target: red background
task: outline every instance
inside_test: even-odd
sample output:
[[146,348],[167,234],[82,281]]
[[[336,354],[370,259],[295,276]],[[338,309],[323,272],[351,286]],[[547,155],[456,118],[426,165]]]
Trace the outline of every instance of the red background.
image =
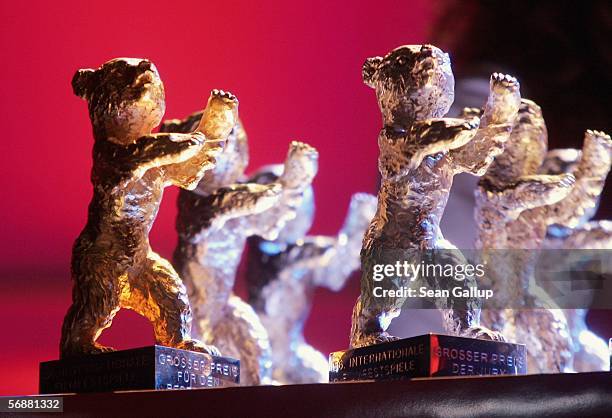
[[[428,12],[424,1],[377,2],[377,8],[368,3],[313,0],[300,2],[202,1],[175,1],[166,3],[115,1],[93,2],[1,2],[1,113],[3,117],[2,165],[0,313],[2,328],[0,335],[0,394],[37,393],[38,362],[56,358],[61,322],[70,301],[69,259],[72,242],[83,227],[91,191],[89,180],[92,140],[85,102],[72,95],[70,80],[77,68],[96,67],[115,56],[146,57],[156,63],[166,87],[167,117],[182,117],[203,107],[211,88],[229,89],[240,98],[240,114],[250,137],[251,169],[267,163],[283,161],[289,140],[302,139],[320,150],[320,173],[315,183],[318,214],[313,231],[333,234],[341,224],[351,193],[376,190],[377,132],[381,121],[372,90],[361,84],[360,67],[365,58],[401,44],[424,42]],[[359,290],[356,278],[340,295],[321,291],[317,296],[317,305],[308,326],[307,337],[324,352],[346,347],[352,304]],[[151,325],[134,313],[123,310],[101,340],[120,349],[153,343]],[[168,189],[152,235],[153,248],[168,258],[175,243],[174,223],[176,190]]]
[[[434,10],[426,0],[361,2],[312,0],[308,1],[175,1],[166,3],[117,1],[79,2],[0,2],[0,48],[2,52],[0,105],[3,122],[0,222],[2,226],[0,244],[0,394],[37,393],[38,362],[57,358],[61,322],[70,302],[69,262],[72,243],[83,226],[91,193],[90,177],[92,137],[85,103],[73,95],[69,82],[77,68],[96,67],[113,57],[147,57],[157,65],[166,88],[168,118],[181,117],[202,108],[211,88],[232,90],[240,99],[240,114],[250,138],[251,168],[283,160],[290,140],[299,138],[320,150],[320,168],[315,184],[317,212],[313,233],[334,234],[341,225],[351,194],[358,191],[376,192],[377,133],[381,122],[373,92],[361,83],[360,67],[366,57],[385,53],[397,45],[431,41],[428,32]],[[335,294],[320,289],[306,331],[307,339],[324,353],[347,347],[351,308],[359,290],[356,276],[342,292]],[[149,345],[154,341],[149,322],[129,311],[121,311],[111,328],[102,335],[102,342],[121,348]],[[176,241],[174,230],[176,189],[168,189],[151,237],[154,250],[169,258]],[[449,236],[469,241],[462,219],[471,218],[471,207],[449,208]]]

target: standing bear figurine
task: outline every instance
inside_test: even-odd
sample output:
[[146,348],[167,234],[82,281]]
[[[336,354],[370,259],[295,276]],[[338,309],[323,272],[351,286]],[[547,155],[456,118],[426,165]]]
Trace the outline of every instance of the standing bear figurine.
[[[511,309],[486,309],[482,323],[503,333],[509,340],[525,344],[527,348],[528,371],[539,373],[552,373],[563,372],[571,368],[574,344],[571,329],[564,313],[536,279],[537,266],[552,258],[543,256],[542,249],[546,248],[546,239],[549,228],[574,228],[594,212],[612,161],[612,143],[605,133],[590,130],[585,133],[583,149],[571,172],[546,169],[544,163],[551,161],[559,152],[547,150],[547,130],[541,110],[533,101],[523,100],[519,110],[519,116],[505,150],[494,162],[480,181],[475,194],[476,204],[475,217],[478,228],[477,248],[483,250],[483,261],[496,267],[492,269],[491,286],[498,302]],[[596,228],[595,234],[602,232]]]
[[[519,82],[513,77],[496,73],[491,76],[489,96],[480,119],[476,116],[468,119],[444,118],[454,99],[454,79],[448,55],[433,45],[413,45],[398,47],[385,56],[366,59],[362,73],[365,84],[375,89],[384,124],[377,139],[380,149],[379,166],[382,181],[378,196],[378,209],[365,235],[361,254],[362,268],[361,293],[353,312],[350,347],[360,347],[396,339],[385,332],[391,322],[399,313],[406,298],[375,297],[373,275],[375,266],[405,261],[415,264],[420,262],[419,257],[432,250],[454,250],[447,262],[464,263],[458,250],[443,237],[439,226],[448,198],[454,175],[464,172],[482,176],[495,156],[503,152],[503,145],[509,136],[520,104]],[[450,334],[481,338],[502,339],[499,335],[479,326],[479,301],[476,297],[464,298],[437,299],[436,306],[443,312],[444,326]],[[453,284],[464,288],[475,287],[475,279],[471,277],[460,282],[452,280],[428,280],[429,289],[436,290]],[[400,289],[411,284],[409,277],[387,277],[392,289]]]
[[[580,317],[579,310],[562,310],[547,291],[554,290],[540,287],[538,267],[547,262],[559,265],[558,254],[552,257],[541,250],[554,247],[547,239],[548,231],[566,232],[565,243],[558,242],[560,248],[595,248],[605,244],[605,223],[577,228],[594,214],[601,193],[612,162],[612,143],[606,133],[586,131],[582,150],[548,150],[547,128],[540,107],[532,101],[523,99],[515,126],[503,152],[489,168],[486,174],[480,181],[475,194],[476,204],[475,216],[478,227],[477,249],[482,249],[483,261],[496,266],[489,278],[498,303],[510,309],[488,309],[484,311],[482,323],[503,333],[507,339],[527,345],[528,371],[536,373],[555,373],[571,370],[575,349],[582,351],[583,346],[578,340],[572,341],[585,329],[584,316]],[[590,358],[601,365],[601,358]],[[599,341],[596,346],[603,348],[603,341]]]
[[[273,240],[289,220],[295,218],[297,210],[318,169],[318,152],[307,144],[295,141],[291,143],[283,171],[278,180],[269,184],[246,182],[244,172],[248,163],[248,151],[247,138],[242,125],[238,123],[223,152],[217,159],[217,167],[206,175],[194,191],[181,191],[178,200],[177,232],[179,237],[173,260],[187,287],[195,318],[194,331],[205,342],[217,346],[224,354],[241,359],[241,374],[240,381],[242,385],[272,384],[272,362],[268,334],[254,310],[233,292],[237,271],[247,238],[252,235],[259,235]],[[201,114],[195,113],[182,121],[174,120],[166,122],[162,129],[166,131],[183,132],[191,130],[199,121]]]
[[[540,107],[530,100],[523,99],[514,128],[502,154],[498,156],[479,182],[475,195],[476,202],[475,213],[478,234],[475,247],[482,251],[482,263],[496,267],[489,270],[486,286],[494,292],[498,307],[518,309],[484,309],[481,320],[483,324],[502,333],[509,340],[527,345],[528,371],[550,372],[563,370],[563,365],[570,356],[567,325],[565,318],[552,300],[537,287],[531,285],[538,254],[547,226],[543,219],[547,207],[564,199],[570,192],[575,180],[572,175],[538,175],[537,172],[547,152],[547,132]],[[542,309],[528,310],[524,308],[536,306]],[[464,113],[472,111],[465,108]],[[524,327],[526,321],[530,326]]]
[[113,318],[120,308],[133,309],[153,323],[157,344],[218,355],[216,349],[191,338],[191,311],[185,287],[171,264],[151,250],[148,235],[158,211],[164,187],[173,184],[185,189],[195,188],[207,169],[211,169],[237,119],[238,102],[232,94],[214,90],[210,97],[201,122],[193,133],[181,134],[151,134],[152,129],[160,123],[165,110],[164,87],[155,66],[146,59],[119,58],[109,61],[97,69],[82,69],[75,74],[72,83],[75,94],[87,100],[94,136],[92,180],[94,188],[93,197],[89,206],[87,223],[74,245],[72,257],[73,302],[64,319],[60,346],[61,358],[104,352],[113,350],[96,342],[102,331],[111,325]]
[[[353,272],[359,268],[359,254],[364,233],[376,210],[376,196],[364,193],[357,193],[352,196],[344,224],[336,236],[306,235],[312,225],[315,211],[313,188],[309,188],[295,218],[286,224],[276,240],[271,241],[257,236],[248,239],[247,278],[249,301],[259,316],[269,335],[272,353],[273,379],[282,384],[324,383],[328,381],[329,371],[328,358],[309,344],[304,337],[304,327],[310,313],[316,288],[322,286],[338,292]],[[261,169],[251,180],[264,184],[275,182],[282,173],[282,165],[273,165]]]

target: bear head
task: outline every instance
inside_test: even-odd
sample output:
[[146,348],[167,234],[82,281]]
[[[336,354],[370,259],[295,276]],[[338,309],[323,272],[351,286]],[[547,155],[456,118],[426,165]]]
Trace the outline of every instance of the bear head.
[[376,90],[378,102],[386,124],[400,126],[410,125],[413,121],[444,116],[448,111],[454,99],[454,77],[451,69],[449,55],[433,45],[405,45],[394,49],[385,56],[368,58],[363,65],[362,74],[364,83]]
[[138,138],[148,134],[161,122],[165,109],[164,87],[157,70],[153,63],[145,59],[125,58],[118,58],[107,62],[97,69],[81,69],[77,71],[72,80],[73,91],[76,95],[87,100],[90,117],[94,130],[95,139],[105,139],[118,144],[126,145],[134,142]]

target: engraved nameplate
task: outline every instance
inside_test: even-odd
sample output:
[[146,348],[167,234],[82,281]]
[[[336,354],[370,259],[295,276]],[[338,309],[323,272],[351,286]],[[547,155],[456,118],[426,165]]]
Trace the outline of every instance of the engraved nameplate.
[[148,347],[91,355],[40,363],[40,381],[39,388],[41,394],[64,393],[101,392],[123,390],[154,389],[187,389],[235,386],[239,385],[240,365],[239,360],[155,345]]
[[526,374],[526,350],[525,345],[435,334],[429,334],[365,347],[331,353],[329,357],[329,381],[378,380],[394,380],[425,377],[479,375],[496,375],[505,374],[509,375]]

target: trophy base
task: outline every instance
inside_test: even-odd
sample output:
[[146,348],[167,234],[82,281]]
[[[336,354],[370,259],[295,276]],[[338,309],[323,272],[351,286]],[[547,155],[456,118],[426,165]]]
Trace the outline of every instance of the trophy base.
[[156,345],[141,348],[90,355],[40,363],[39,394],[102,392],[128,390],[161,389],[187,389],[238,386],[240,373],[240,361],[231,358],[212,356],[207,354]]
[[331,353],[329,357],[329,382],[369,380],[398,380],[423,377],[479,375],[511,375],[526,374],[526,345],[436,334],[430,334],[353,349]]

